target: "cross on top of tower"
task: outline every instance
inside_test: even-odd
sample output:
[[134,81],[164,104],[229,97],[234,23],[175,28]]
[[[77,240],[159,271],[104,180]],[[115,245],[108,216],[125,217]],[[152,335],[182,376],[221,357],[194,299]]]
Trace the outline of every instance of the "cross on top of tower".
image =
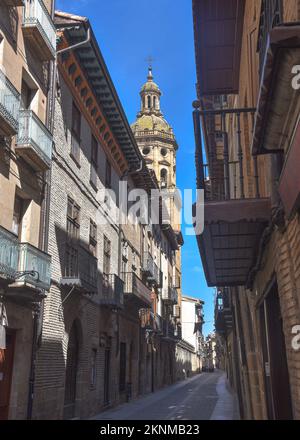
[[148,64],[148,68],[152,70],[152,68],[154,59],[151,55],[147,57],[146,60]]
[[150,56],[146,58],[146,60],[148,64],[148,75],[147,79],[151,81],[153,78],[152,69],[154,58],[151,56]]

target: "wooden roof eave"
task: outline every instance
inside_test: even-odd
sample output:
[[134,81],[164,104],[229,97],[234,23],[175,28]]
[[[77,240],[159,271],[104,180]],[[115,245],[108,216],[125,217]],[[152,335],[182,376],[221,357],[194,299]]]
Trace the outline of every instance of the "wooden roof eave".
[[[197,78],[197,86],[198,100],[202,96],[228,94],[234,94],[238,92],[239,86],[240,57],[241,53],[244,15],[245,5],[245,0],[234,0],[229,4],[234,8],[229,11],[228,6],[224,6],[224,0],[193,0],[193,12],[194,34]],[[213,51],[218,52],[220,56],[214,56]],[[217,33],[212,34],[213,25]],[[232,65],[228,65],[228,60],[232,60]],[[209,56],[214,57],[209,60]],[[210,67],[214,64],[214,68]]]

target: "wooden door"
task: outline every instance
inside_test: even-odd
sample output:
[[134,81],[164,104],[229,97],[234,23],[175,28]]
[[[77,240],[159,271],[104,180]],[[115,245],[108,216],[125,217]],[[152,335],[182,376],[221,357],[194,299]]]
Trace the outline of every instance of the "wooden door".
[[273,410],[274,419],[279,420],[289,420],[293,419],[293,415],[291,399],[288,366],[286,353],[286,349],[281,312],[277,283],[275,283],[270,293],[266,299],[266,317],[270,366],[270,378],[272,390]]
[[75,322],[72,327],[70,332],[68,345],[67,356],[66,368],[65,389],[64,414],[64,419],[70,419],[74,418],[75,414],[76,394],[77,378],[78,356],[78,345],[79,347],[78,338],[78,333],[77,328]]
[[6,349],[4,350],[0,349],[0,420],[7,420],[9,413],[9,407],[11,387],[12,376],[13,368],[14,350],[15,342],[15,332],[8,330],[6,332]]
[[293,415],[290,391],[290,386],[284,334],[283,329],[280,305],[277,282],[274,283],[260,309],[261,338],[262,342],[262,351],[264,364],[265,382],[268,418],[272,420],[289,420],[293,419]]
[[110,401],[110,348],[106,348],[105,350],[104,369],[104,404],[105,406],[109,405]]

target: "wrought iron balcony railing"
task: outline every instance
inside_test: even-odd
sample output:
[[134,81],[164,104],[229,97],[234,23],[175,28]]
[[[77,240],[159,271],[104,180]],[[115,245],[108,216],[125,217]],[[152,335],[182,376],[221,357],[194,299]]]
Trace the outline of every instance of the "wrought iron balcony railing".
[[51,134],[45,126],[35,114],[35,113],[29,110],[21,110],[19,118],[19,130],[17,140],[16,152],[31,164],[36,170],[40,171],[51,168],[51,166],[53,139]]
[[143,259],[143,264],[142,269],[146,276],[149,281],[153,281],[158,287],[161,283],[161,272],[150,253],[145,251]]
[[61,280],[61,285],[73,286],[85,293],[92,294],[98,293],[98,260],[87,250],[81,246],[76,245],[74,246],[67,244],[66,250],[65,267],[65,273]]
[[55,58],[56,48],[56,30],[51,17],[43,1],[44,0],[25,0],[25,5],[23,19],[23,26],[24,36],[27,37],[37,50],[42,60],[47,60]]
[[159,335],[163,334],[164,328],[164,320],[161,316],[156,313],[154,313],[149,309],[141,309],[140,312],[140,317],[141,327],[147,330],[154,332]]
[[[196,152],[197,158],[197,184],[199,189],[204,189],[205,193],[205,199],[208,201],[220,201],[250,198],[261,198],[260,193],[258,169],[257,157],[247,153],[250,147],[251,126],[253,129],[254,123],[255,108],[243,108],[241,109],[231,109],[209,110],[194,112],[194,117],[203,117],[205,122],[205,128],[207,131],[207,144],[208,164],[203,164],[202,144],[197,132],[196,124],[200,123],[195,120],[195,136],[198,147]],[[220,143],[215,141],[214,119],[217,117],[221,118],[222,124],[222,130],[217,130],[218,133],[222,133],[222,142]],[[245,139],[248,135],[249,139],[249,145],[244,145]]]
[[130,272],[122,274],[122,277],[124,281],[124,294],[130,299],[132,299],[141,304],[141,309],[143,306],[150,307],[152,303],[151,295],[151,291],[135,273]]
[[5,136],[11,136],[16,134],[18,130],[19,108],[20,110],[20,95],[13,85],[0,69],[0,135]]
[[13,234],[2,227],[0,227],[0,277],[6,279],[4,280],[13,281],[15,278],[17,270],[18,272],[19,245],[18,238]]
[[162,290],[162,299],[173,304],[177,304],[178,302],[178,293],[176,288],[169,286],[168,287],[164,287]]
[[124,301],[124,282],[115,274],[103,274],[102,285],[100,296],[100,303],[103,305],[119,308],[123,307]]
[[215,304],[215,324],[217,332],[223,333],[227,330],[231,329],[233,320],[231,304],[230,292],[228,288],[226,287],[218,291]]
[[168,339],[172,339],[175,340],[180,338],[180,336],[178,333],[178,331],[175,325],[167,319],[163,319],[163,331],[162,333],[164,338]]
[[38,289],[45,290],[50,290],[51,275],[51,256],[47,254],[39,249],[28,243],[20,243],[17,237],[13,234],[0,226],[0,278],[5,279],[8,284],[16,283],[16,288],[20,283],[22,287],[24,283]]
[[260,68],[259,69],[260,77],[261,77],[263,70],[266,57],[266,51],[268,46],[268,42],[270,31],[276,26],[280,25],[283,21],[283,4],[282,0],[263,0],[261,8],[260,23],[258,41],[259,63]]
[[51,268],[51,257],[39,249],[35,247],[28,243],[21,243],[19,247],[19,258],[18,271],[21,273],[25,272],[26,273],[31,272],[34,274],[28,274],[18,277],[18,281],[22,281],[41,289],[48,290],[50,289],[51,275],[50,266]]

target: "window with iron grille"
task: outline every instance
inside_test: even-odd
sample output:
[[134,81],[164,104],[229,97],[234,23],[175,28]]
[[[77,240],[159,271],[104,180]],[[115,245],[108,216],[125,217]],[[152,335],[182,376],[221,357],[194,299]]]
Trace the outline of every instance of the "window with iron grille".
[[73,103],[72,112],[72,135],[71,150],[71,154],[78,163],[80,162],[80,153],[81,131],[81,114],[75,103]]
[[95,188],[97,185],[97,181],[98,161],[98,143],[95,137],[92,134],[91,149],[91,169],[90,180],[91,182],[94,186]]
[[68,198],[67,213],[67,232],[66,251],[66,255],[65,276],[67,277],[78,276],[78,242],[80,231],[80,207],[75,203],[73,199]]
[[90,224],[89,243],[89,248],[91,253],[95,258],[97,255],[97,226],[95,222],[92,221],[94,220],[90,220]]

